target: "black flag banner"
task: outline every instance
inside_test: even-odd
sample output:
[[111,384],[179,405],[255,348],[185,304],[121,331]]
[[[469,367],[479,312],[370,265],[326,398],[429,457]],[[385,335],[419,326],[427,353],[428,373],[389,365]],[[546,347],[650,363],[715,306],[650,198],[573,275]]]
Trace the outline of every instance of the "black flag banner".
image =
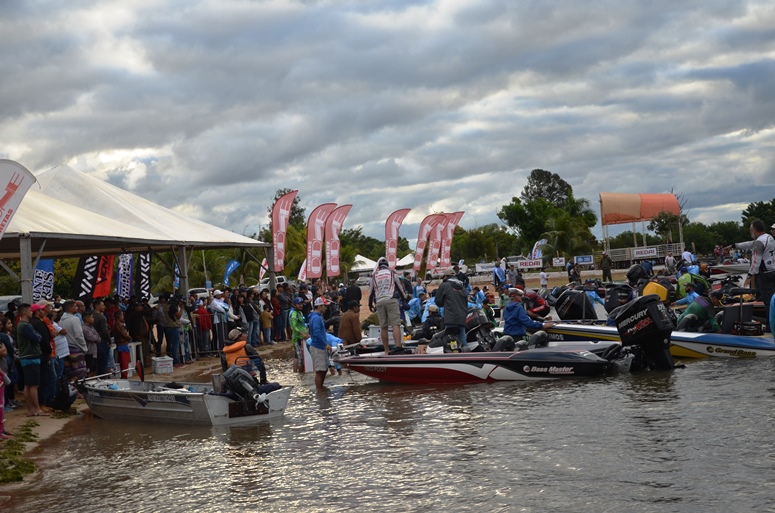
[[99,256],[89,256],[80,258],[73,282],[73,288],[71,297],[77,299],[82,300],[92,298],[94,289],[96,283],[98,266],[100,258]]
[[135,294],[140,298],[150,298],[151,292],[150,280],[151,280],[151,253],[139,253],[136,268]]

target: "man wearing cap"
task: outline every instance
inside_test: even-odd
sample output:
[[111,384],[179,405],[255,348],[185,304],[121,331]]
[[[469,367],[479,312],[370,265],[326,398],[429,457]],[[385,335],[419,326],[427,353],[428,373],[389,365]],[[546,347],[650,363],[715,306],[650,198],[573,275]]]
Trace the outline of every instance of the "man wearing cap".
[[760,300],[764,302],[765,308],[769,308],[770,302],[775,292],[775,237],[765,232],[765,223],[760,220],[756,220],[751,223],[749,228],[752,241],[738,243],[725,247],[725,251],[734,248],[752,251],[750,268],[748,273],[753,279],[755,288],[758,292]]
[[535,330],[552,328],[555,322],[541,322],[533,320],[529,317],[522,304],[523,291],[516,288],[510,288],[508,292],[510,301],[505,307],[503,316],[505,321],[504,328],[504,334],[510,336],[516,340],[522,339],[525,337],[528,327]]
[[449,269],[445,274],[444,281],[439,287],[436,292],[435,301],[436,305],[444,308],[444,322],[447,333],[456,335],[458,341],[463,351],[467,351],[467,341],[465,327],[468,303],[465,289],[463,284],[457,278],[453,269]]
[[607,282],[613,281],[611,272],[612,264],[612,259],[608,256],[606,251],[603,251],[600,263],[600,266],[602,270],[602,281]]
[[380,257],[377,263],[377,267],[370,281],[369,300],[369,307],[372,312],[376,311],[380,320],[381,330],[381,336],[385,353],[389,353],[389,346],[388,327],[392,327],[393,339],[397,350],[402,348],[402,339],[400,327],[401,317],[398,298],[406,296],[401,281],[391,269],[385,257]]
[[432,303],[428,308],[428,314],[422,325],[422,336],[427,339],[431,339],[436,332],[444,329],[444,321],[439,312],[439,307]]
[[227,366],[236,365],[243,367],[249,372],[253,373],[253,366],[259,371],[259,380],[261,384],[267,384],[267,379],[266,370],[262,360],[254,348],[249,344],[247,344],[247,335],[242,328],[235,328],[230,331],[223,349],[223,352]]
[[309,336],[308,329],[302,312],[304,301],[303,297],[298,297],[292,300],[292,309],[290,313],[289,320],[292,336],[292,344],[294,349],[293,372],[304,372],[304,362],[303,343]]
[[362,338],[362,332],[360,328],[360,303],[352,300],[347,309],[342,315],[337,336],[342,339],[344,345],[355,344],[360,342]]
[[670,305],[673,307],[683,305],[689,305],[700,296],[695,291],[695,285],[693,282],[685,283],[686,296],[683,298],[678,300]]
[[328,353],[327,348],[330,347],[327,340],[327,334],[322,316],[327,307],[328,302],[324,297],[320,296],[314,300],[314,308],[309,317],[309,326],[310,340],[309,349],[315,374],[315,382],[317,390],[322,390],[328,370]]

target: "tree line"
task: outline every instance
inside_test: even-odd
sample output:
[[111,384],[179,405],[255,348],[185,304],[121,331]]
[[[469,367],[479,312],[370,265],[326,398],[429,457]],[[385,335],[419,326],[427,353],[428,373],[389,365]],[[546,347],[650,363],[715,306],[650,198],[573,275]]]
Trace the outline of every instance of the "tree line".
[[[597,214],[591,209],[589,200],[575,197],[571,186],[557,174],[542,169],[533,169],[520,195],[498,209],[497,215],[502,224],[493,223],[467,230],[459,226],[455,229],[451,249],[452,261],[465,260],[469,265],[482,261],[491,261],[504,256],[528,254],[537,240],[544,239],[548,242],[541,247],[546,257],[559,256],[570,257],[603,249],[591,231],[597,222]],[[729,221],[707,224],[663,212],[649,223],[646,244],[653,245],[678,241],[678,225],[680,221],[685,243],[693,245],[700,254],[712,253],[714,245],[749,240],[748,225],[755,219],[763,219],[768,226],[775,221],[775,200],[750,203],[741,214],[741,222]],[[223,286],[223,273],[229,261],[235,260],[241,264],[230,277],[229,286],[258,284],[261,269],[259,261],[266,256],[263,250],[231,249],[194,250],[189,259],[189,282],[192,287],[204,286],[208,278],[214,287]],[[375,260],[385,253],[384,241],[363,234],[363,227],[343,229],[340,235],[340,264],[342,275],[337,281],[353,278],[352,270],[356,265],[356,254]],[[292,207],[286,239],[285,276],[296,277],[306,256],[306,213],[297,196]],[[174,255],[170,252],[156,254],[152,259],[152,291],[157,292],[172,292]],[[55,260],[55,291],[64,296],[70,295],[78,258]],[[267,242],[271,242],[271,210],[275,202],[290,190],[278,189],[268,208],[270,223],[258,233],[248,237]],[[20,284],[5,273],[0,278],[0,295],[20,294]],[[626,231],[610,239],[610,248],[632,247],[633,231]],[[401,236],[398,245],[398,255],[403,256],[412,251],[406,238]],[[19,261],[10,261],[9,266],[18,273]],[[640,244],[643,234],[636,234]]]

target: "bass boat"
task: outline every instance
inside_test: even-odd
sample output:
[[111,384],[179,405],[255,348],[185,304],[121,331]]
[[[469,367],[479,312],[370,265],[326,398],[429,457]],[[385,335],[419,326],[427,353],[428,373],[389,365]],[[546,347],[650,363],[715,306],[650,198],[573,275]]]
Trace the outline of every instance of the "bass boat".
[[[451,333],[445,331],[436,334],[427,346],[421,340],[417,350],[406,349],[400,354],[337,354],[336,359],[342,367],[388,382],[411,384],[460,384],[476,382],[509,381],[526,381],[607,375],[623,369],[630,370],[654,369],[667,370],[673,368],[673,360],[667,348],[672,325],[657,298],[648,296],[635,301],[623,314],[622,321],[619,325],[624,342],[603,343],[583,342],[576,344],[548,344],[545,335],[535,335],[526,343],[517,343],[510,337],[501,337],[491,348],[486,341],[489,337],[480,337],[475,341],[466,343],[467,352],[462,350]],[[425,354],[419,347],[427,347]]]

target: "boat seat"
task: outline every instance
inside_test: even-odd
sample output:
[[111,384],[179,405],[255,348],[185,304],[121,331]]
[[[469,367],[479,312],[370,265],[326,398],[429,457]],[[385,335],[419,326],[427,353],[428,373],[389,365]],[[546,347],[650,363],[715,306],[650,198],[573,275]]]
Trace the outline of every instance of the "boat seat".
[[756,295],[757,293],[756,289],[744,288],[736,287],[731,289],[726,293],[730,296],[738,296],[748,294],[752,295]]
[[749,303],[738,303],[740,304],[726,305],[723,310],[723,317],[721,323],[721,334],[729,334],[731,333],[735,323],[739,321],[746,322],[752,321],[753,317],[753,304]]

